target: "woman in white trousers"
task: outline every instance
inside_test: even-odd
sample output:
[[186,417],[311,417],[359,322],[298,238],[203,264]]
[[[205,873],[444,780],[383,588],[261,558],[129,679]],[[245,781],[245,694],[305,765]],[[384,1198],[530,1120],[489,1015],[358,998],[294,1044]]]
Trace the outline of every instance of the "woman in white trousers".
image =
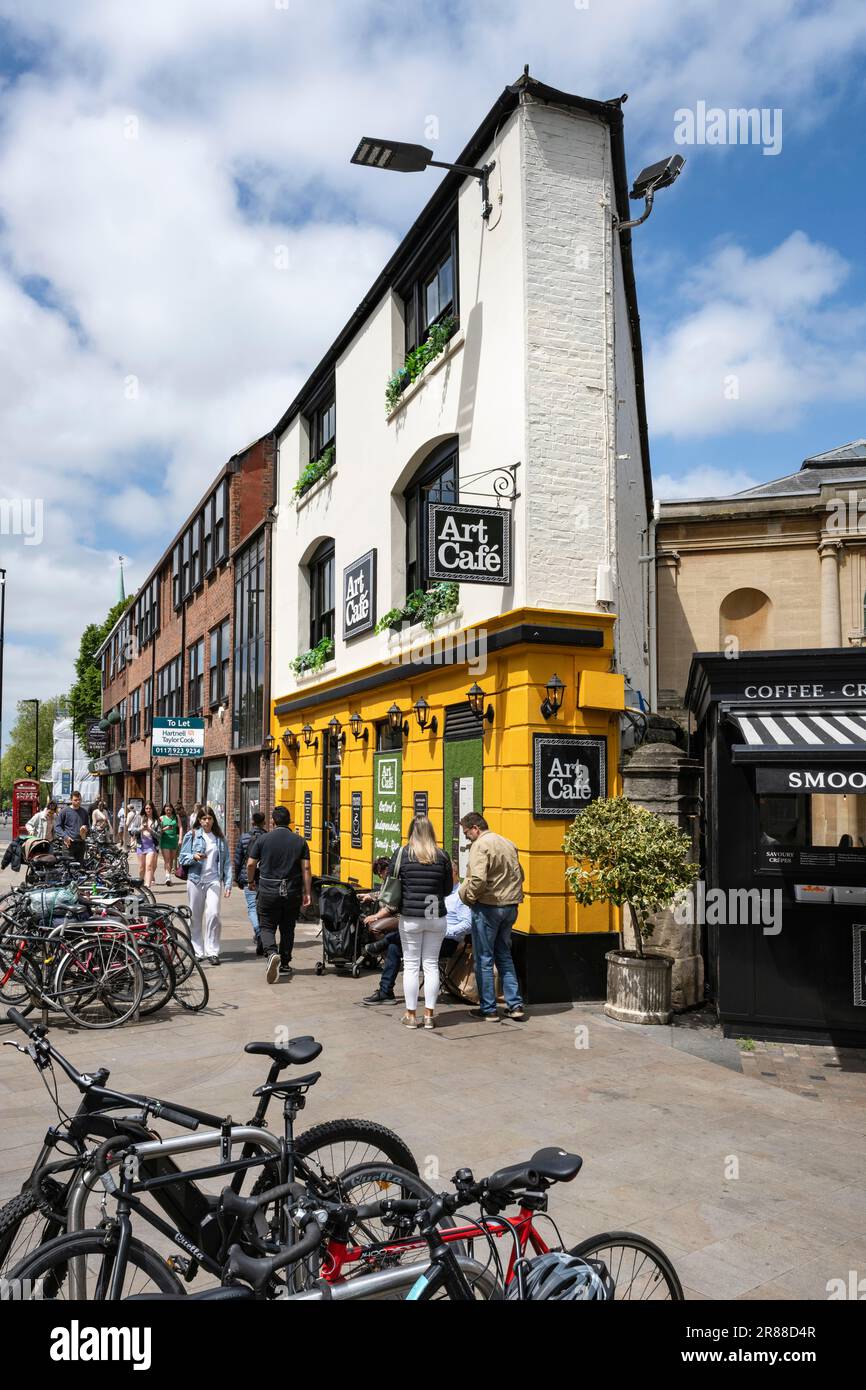
[[221,916],[221,898],[230,896],[233,878],[233,869],[227,843],[212,808],[208,807],[203,813],[196,828],[190,830],[184,838],[178,861],[187,869],[188,902],[191,914],[190,935],[196,958],[209,960],[214,966],[220,964]]

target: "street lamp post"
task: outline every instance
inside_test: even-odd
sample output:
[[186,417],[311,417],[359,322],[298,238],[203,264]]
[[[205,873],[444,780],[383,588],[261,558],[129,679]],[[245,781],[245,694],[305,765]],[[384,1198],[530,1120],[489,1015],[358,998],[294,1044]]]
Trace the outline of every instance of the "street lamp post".
[[35,732],[35,778],[39,783],[39,712],[40,700],[33,698],[22,701],[21,703],[34,704],[36,709]]

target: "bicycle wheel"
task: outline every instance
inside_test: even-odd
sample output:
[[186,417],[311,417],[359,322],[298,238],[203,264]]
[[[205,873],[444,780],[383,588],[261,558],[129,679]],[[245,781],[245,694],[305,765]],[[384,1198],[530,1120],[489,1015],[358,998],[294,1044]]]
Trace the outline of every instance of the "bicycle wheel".
[[648,1239],[629,1232],[613,1232],[590,1237],[571,1249],[568,1253],[583,1258],[594,1257],[604,1262],[615,1284],[615,1301],[684,1301],[683,1290],[673,1265],[661,1249]]
[[206,975],[196,958],[193,949],[184,936],[172,936],[166,943],[165,948],[175,972],[176,981],[174,997],[184,1010],[195,1012],[201,1011],[207,1006],[209,999],[209,986]]
[[[164,1007],[171,999],[175,991],[176,979],[174,970],[161,947],[153,943],[141,942],[136,949],[144,980],[143,991],[138,1013],[142,1017],[154,1014]],[[109,997],[112,1006],[125,1007],[129,1000],[125,996],[125,985]]]
[[[9,1283],[14,1290],[16,1299],[68,1301],[72,1300],[103,1301],[107,1299],[116,1255],[118,1231],[112,1228],[108,1230],[98,1229],[60,1236],[44,1245],[20,1262],[9,1275]],[[161,1294],[184,1296],[185,1290],[164,1260],[134,1237],[130,1243],[121,1295],[123,1299],[142,1294]]]
[[[63,1233],[65,1229],[56,1219],[45,1214],[32,1190],[28,1188],[11,1199],[0,1210],[0,1279],[6,1279],[10,1270],[41,1245]],[[46,1183],[46,1190],[62,1199],[63,1190],[58,1183]]]
[[144,989],[144,980],[141,966],[125,940],[116,938],[90,937],[70,945],[58,967],[50,993],[70,1019],[81,1026],[93,1029],[107,1029],[124,1023],[135,1013],[141,1001]]
[[41,973],[28,956],[24,955],[17,959],[17,948],[13,950],[0,947],[0,1003],[16,1008],[22,1015],[26,1016],[33,1011],[40,997],[42,980]]
[[369,1163],[387,1161],[418,1177],[418,1167],[412,1152],[397,1134],[382,1125],[362,1119],[342,1119],[318,1124],[303,1133],[296,1141],[296,1153],[304,1158],[319,1180],[327,1184],[350,1168]]

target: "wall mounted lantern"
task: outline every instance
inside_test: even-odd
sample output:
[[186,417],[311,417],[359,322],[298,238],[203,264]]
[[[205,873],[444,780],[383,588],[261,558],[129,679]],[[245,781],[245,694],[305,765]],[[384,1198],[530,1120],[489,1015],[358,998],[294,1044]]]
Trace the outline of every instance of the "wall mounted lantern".
[[302,732],[306,748],[313,747],[318,750],[318,739],[314,737],[314,731],[311,725],[308,724],[303,727]]
[[329,722],[327,728],[334,740],[345,746],[346,736],[342,731],[342,725],[335,715]]
[[548,682],[546,688],[546,698],[542,704],[540,711],[546,721],[555,716],[562,708],[565,690],[565,685],[555,672],[553,676]]
[[409,731],[409,726],[408,721],[404,721],[402,712],[395,702],[388,711],[388,717],[390,729],[394,733],[402,731],[403,735],[407,735]]
[[286,729],[282,736],[282,741],[287,752],[296,752],[299,746],[298,741],[292,730]]
[[438,720],[436,716],[430,717],[430,706],[423,697],[418,699],[413,707],[413,711],[418,725],[422,732],[428,730],[435,735],[438,729]]
[[362,716],[356,712],[350,717],[350,724],[353,736],[356,741],[369,741],[369,729],[363,726]]
[[488,705],[485,711],[485,703],[487,696],[476,682],[467,693],[467,698],[472,712],[478,719],[492,724],[494,720],[494,713],[492,705]]

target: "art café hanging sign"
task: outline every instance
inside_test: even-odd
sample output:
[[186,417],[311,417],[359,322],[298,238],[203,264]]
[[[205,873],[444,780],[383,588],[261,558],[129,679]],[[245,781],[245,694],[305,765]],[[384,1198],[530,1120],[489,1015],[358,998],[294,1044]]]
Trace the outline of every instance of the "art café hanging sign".
[[431,580],[508,587],[512,582],[511,510],[454,504],[430,503],[428,507],[428,573]]
[[605,739],[585,736],[534,734],[533,814],[536,818],[569,819],[593,801],[607,796],[607,748]]
[[343,638],[348,640],[372,629],[376,621],[376,550],[374,549],[358,559],[344,569],[343,578]]

